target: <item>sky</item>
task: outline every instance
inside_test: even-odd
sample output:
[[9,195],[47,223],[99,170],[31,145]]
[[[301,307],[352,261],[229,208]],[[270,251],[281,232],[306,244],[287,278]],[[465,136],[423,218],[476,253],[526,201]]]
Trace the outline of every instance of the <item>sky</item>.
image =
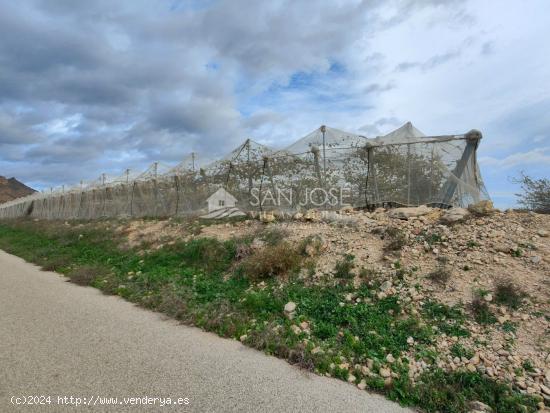
[[173,165],[190,153],[196,151],[199,162],[221,156],[249,138],[281,149],[323,124],[372,137],[386,133],[410,121],[426,135],[460,134],[476,128],[484,134],[477,154],[482,174],[495,205],[503,208],[515,205],[518,187],[513,180],[523,172],[537,178],[550,177],[550,2],[546,0],[416,0],[320,1],[280,0],[258,1],[232,0],[179,1],[143,0],[114,1],[30,0],[22,2],[0,0],[0,175],[14,177],[38,189],[93,180],[102,174],[119,175],[127,168],[144,171],[154,160]]

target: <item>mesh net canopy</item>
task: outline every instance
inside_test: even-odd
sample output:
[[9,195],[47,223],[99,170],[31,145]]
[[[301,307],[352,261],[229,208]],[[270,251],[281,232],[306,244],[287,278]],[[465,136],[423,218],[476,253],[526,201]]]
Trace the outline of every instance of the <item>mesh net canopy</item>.
[[374,208],[380,206],[412,206],[425,204],[439,207],[466,206],[489,198],[482,179],[476,157],[477,148],[481,139],[481,133],[475,130],[461,135],[426,136],[409,122],[391,133],[372,139],[324,126],[317,129],[283,150],[277,151],[248,139],[233,151],[220,159],[200,167],[196,154],[191,154],[174,167],[156,162],[140,174],[127,169],[121,176],[110,177],[104,174],[92,182],[40,193],[8,202],[0,205],[0,218],[31,217],[45,219],[93,219],[107,217],[160,217],[190,215],[223,217],[226,210],[232,217],[239,211],[274,211],[293,212],[304,209],[337,209],[347,206],[362,208]]

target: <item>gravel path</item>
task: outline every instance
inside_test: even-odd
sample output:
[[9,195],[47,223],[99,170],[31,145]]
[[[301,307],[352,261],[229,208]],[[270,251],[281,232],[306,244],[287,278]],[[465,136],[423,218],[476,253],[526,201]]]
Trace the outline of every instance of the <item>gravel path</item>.
[[[102,295],[98,290],[73,285],[57,274],[44,271],[0,250],[0,412],[23,411],[41,412],[76,411],[153,411],[242,412],[411,412],[379,396],[367,393],[340,381],[316,376],[297,369],[282,361],[248,348],[233,340],[226,340],[194,328],[182,326],[155,313],[144,310],[116,297]],[[160,399],[156,405],[124,405],[123,397],[140,397],[144,396],[175,399],[188,397],[189,405],[159,407]],[[12,396],[23,397],[33,395],[50,395],[51,404],[17,407],[10,402]],[[74,397],[73,402],[95,402],[96,406],[58,405],[58,396]],[[118,406],[97,405],[101,400],[96,397],[117,397]]]

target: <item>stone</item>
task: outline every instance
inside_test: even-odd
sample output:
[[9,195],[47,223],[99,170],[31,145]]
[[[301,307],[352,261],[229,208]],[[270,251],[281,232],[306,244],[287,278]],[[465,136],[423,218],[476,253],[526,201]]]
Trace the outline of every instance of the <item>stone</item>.
[[386,361],[389,363],[394,363],[395,361],[395,359],[391,353],[386,356]]
[[380,291],[384,292],[388,290],[392,286],[392,282],[388,280],[387,280],[381,284],[380,287]]
[[448,210],[441,216],[440,221],[445,224],[449,224],[462,221],[470,215],[469,211],[463,208],[452,208]]
[[391,370],[387,368],[380,368],[379,371],[379,375],[384,378],[388,378],[391,377]]
[[547,237],[549,236],[549,232],[545,230],[541,229],[537,231],[537,235],[541,237]]
[[407,338],[407,342],[409,345],[413,345],[414,343],[414,339],[413,337],[409,337]]
[[356,380],[356,378],[353,374],[349,374],[348,377],[347,381],[350,383],[354,383]]
[[495,210],[492,201],[488,200],[484,200],[474,204],[470,204],[467,209],[472,213],[476,215],[488,215],[494,212],[495,212]]
[[241,335],[240,337],[240,341],[243,342],[247,339],[247,335],[245,334],[246,335]]
[[260,215],[260,220],[265,223],[270,223],[275,221],[276,219],[275,215],[271,212],[265,212]]
[[488,293],[490,294],[486,294],[483,298],[486,302],[490,302],[494,299],[493,298],[492,294]]
[[542,392],[547,395],[550,395],[550,388],[544,385],[545,384],[541,384],[539,385]]
[[299,335],[302,331],[298,326],[293,324],[292,326],[291,324],[291,330],[292,330],[294,334]]
[[302,213],[298,212],[294,214],[293,219],[296,220],[302,220],[304,216]]
[[389,214],[388,214],[390,218],[393,218],[407,220],[413,217],[417,217],[429,214],[433,210],[425,205],[422,205],[418,207],[412,207],[398,208],[390,210]]
[[539,264],[541,261],[541,257],[536,255],[530,258],[530,261],[534,264]]
[[295,311],[296,307],[296,303],[295,303],[291,301],[286,304],[285,304],[284,308],[284,312],[287,313],[291,313]]
[[493,411],[493,409],[489,406],[479,401],[471,401],[468,405],[469,409],[472,410],[482,412],[486,412],[488,413]]
[[367,385],[364,379],[363,380],[362,379],[358,385],[357,383],[357,387],[361,390],[365,390],[367,386]]
[[317,221],[320,219],[317,211],[312,209],[307,211],[306,212],[303,217],[306,221]]

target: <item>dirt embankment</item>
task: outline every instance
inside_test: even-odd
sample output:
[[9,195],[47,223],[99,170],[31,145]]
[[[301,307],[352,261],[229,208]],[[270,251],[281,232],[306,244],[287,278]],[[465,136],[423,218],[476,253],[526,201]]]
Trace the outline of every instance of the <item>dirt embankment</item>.
[[[207,222],[193,225],[172,220],[160,221],[134,221],[118,226],[118,232],[125,235],[129,246],[145,245],[152,249],[181,240],[196,237],[215,237],[223,240],[247,236],[252,237],[267,226],[281,230],[289,241],[299,242],[308,237],[317,236],[322,240],[322,252],[316,261],[314,270],[303,271],[302,276],[312,283],[333,273],[336,261],[352,256],[357,283],[365,282],[363,273],[375,274],[383,279],[380,296],[396,294],[412,313],[421,312],[424,304],[430,300],[461,306],[468,315],[467,326],[471,337],[461,338],[443,335],[433,348],[439,355],[439,366],[447,370],[466,369],[481,372],[491,377],[513,382],[522,392],[541,395],[550,401],[550,232],[550,216],[516,211],[498,211],[486,206],[478,210],[454,209],[447,211],[422,207],[418,208],[386,211],[382,209],[372,212],[348,210],[326,213],[310,211],[288,220],[278,220],[273,216],[211,225]],[[422,363],[411,362],[411,377],[420,374],[423,368]],[[466,354],[457,354],[457,348],[468,348]]]

